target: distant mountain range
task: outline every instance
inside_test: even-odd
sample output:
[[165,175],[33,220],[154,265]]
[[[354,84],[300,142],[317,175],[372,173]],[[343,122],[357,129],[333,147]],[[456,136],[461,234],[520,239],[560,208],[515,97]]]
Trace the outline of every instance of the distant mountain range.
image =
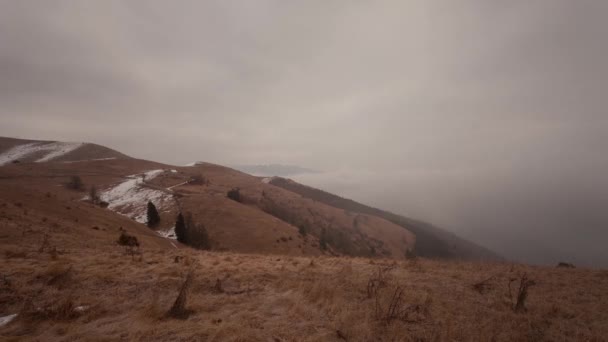
[[264,165],[236,165],[231,167],[235,169],[252,175],[259,176],[282,176],[280,177],[293,176],[303,174],[314,173],[318,173],[319,171],[298,166],[293,165],[271,164]]

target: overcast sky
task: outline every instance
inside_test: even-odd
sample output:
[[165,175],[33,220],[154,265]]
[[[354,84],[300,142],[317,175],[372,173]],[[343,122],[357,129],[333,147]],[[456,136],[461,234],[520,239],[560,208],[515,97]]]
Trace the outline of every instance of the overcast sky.
[[226,164],[286,163],[327,171],[321,174],[303,176],[302,180],[362,201],[435,222],[514,259],[548,264],[560,260],[608,267],[608,25],[608,2],[599,0],[493,1],[107,1],[7,1],[0,1],[0,135],[26,138],[96,142],[137,157],[179,164],[200,160]]

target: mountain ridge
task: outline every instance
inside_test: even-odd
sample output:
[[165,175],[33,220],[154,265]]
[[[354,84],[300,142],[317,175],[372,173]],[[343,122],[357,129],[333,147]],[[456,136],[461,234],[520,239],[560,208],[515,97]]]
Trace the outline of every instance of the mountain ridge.
[[313,199],[341,209],[364,213],[380,217],[405,228],[413,232],[416,236],[416,250],[417,255],[425,257],[439,257],[448,258],[452,257],[468,259],[477,259],[481,257],[485,259],[500,260],[504,259],[493,252],[458,236],[452,233],[420,220],[410,218],[384,210],[376,208],[318,189],[298,183],[293,180],[280,177],[272,177],[267,181],[271,184],[297,193],[305,197]]
[[[163,221],[158,234],[170,235],[176,214],[186,209],[199,222],[204,223],[217,250],[304,255],[326,254],[377,257],[405,258],[413,254],[428,257],[467,259],[497,259],[493,253],[483,253],[484,249],[430,225],[360,204],[323,191],[301,185],[287,186],[283,178],[260,178],[223,166],[201,162],[188,167],[170,165],[132,158],[121,153],[95,144],[42,141],[6,138],[0,138],[0,157],[23,146],[71,146],[73,149],[46,150],[42,156],[38,152],[26,153],[1,167],[0,177],[7,178],[21,176],[68,180],[70,175],[80,175],[87,186],[98,188],[101,199],[107,202],[109,209],[142,223],[146,222],[144,209],[148,200],[157,201]],[[227,192],[235,188],[239,189],[242,199],[239,203],[227,198]],[[48,189],[61,185],[54,181],[42,182],[41,187]],[[313,196],[302,189],[314,189]]]

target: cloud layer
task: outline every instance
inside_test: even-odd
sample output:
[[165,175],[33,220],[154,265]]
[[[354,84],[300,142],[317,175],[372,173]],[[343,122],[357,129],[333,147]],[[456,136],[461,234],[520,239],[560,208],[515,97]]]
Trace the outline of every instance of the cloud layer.
[[285,163],[326,170],[336,177],[311,181],[350,196],[443,224],[510,257],[537,262],[553,262],[559,257],[591,265],[608,265],[608,255],[599,241],[608,241],[608,216],[604,215],[608,190],[608,158],[604,150],[608,143],[608,78],[607,3],[599,1],[510,1],[506,3],[483,1],[382,1],[378,2],[192,1],[22,1],[0,2],[0,135],[32,138],[97,142],[139,157],[180,164],[199,159],[226,164]]

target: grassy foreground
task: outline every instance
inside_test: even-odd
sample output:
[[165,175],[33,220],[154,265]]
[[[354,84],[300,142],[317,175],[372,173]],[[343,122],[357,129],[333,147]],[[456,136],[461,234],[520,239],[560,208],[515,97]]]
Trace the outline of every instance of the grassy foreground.
[[[8,341],[36,340],[53,341],[105,341],[124,340],[147,341],[520,341],[564,340],[603,341],[608,335],[608,271],[548,268],[492,263],[446,262],[421,259],[402,261],[357,258],[293,257],[204,252],[187,249],[141,249],[140,254],[130,254],[126,248],[118,245],[99,248],[74,248],[63,250],[33,244],[26,246],[4,244],[0,266],[0,316],[19,313],[13,321],[0,328],[0,339]],[[515,310],[524,274],[528,279],[527,297],[519,308]],[[181,289],[181,301],[169,315]]]

